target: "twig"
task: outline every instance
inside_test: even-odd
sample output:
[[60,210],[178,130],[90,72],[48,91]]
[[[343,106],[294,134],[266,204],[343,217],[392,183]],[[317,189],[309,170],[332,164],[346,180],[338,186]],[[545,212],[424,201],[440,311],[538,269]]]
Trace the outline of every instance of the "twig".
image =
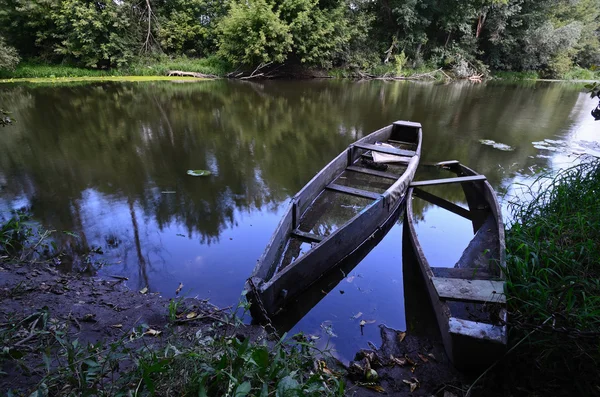
[[226,320],[215,317],[211,315],[201,315],[203,316],[198,316],[188,319],[178,319],[174,322],[178,324],[181,323],[185,323],[198,320],[207,319],[211,319],[215,321],[221,322],[228,325],[235,325],[233,324],[232,324]]
[[109,275],[108,277],[114,278],[120,280],[127,281],[128,279],[127,277],[115,275]]

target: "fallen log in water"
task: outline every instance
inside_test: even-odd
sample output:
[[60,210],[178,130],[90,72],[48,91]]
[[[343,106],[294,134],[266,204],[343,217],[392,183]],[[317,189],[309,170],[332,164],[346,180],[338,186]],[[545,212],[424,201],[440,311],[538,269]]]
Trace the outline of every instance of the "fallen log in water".
[[218,76],[210,74],[206,74],[194,72],[189,72],[174,70],[168,71],[168,76],[185,76],[199,78],[218,78]]

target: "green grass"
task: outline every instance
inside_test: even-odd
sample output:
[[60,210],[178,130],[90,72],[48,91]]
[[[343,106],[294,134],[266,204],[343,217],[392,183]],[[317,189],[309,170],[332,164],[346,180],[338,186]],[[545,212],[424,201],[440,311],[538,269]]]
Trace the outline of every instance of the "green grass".
[[[163,76],[166,80],[168,71],[177,70],[222,76],[231,70],[231,66],[225,62],[215,57],[210,57],[199,59],[193,59],[184,57],[172,59],[162,57],[157,59],[141,58],[126,67],[103,70],[89,69],[65,65],[51,65],[32,62],[21,62],[14,71],[0,70],[0,79],[6,80],[15,79],[47,79],[70,78],[83,78],[91,80],[95,79],[122,78],[130,82],[133,75],[139,82],[142,76]],[[109,80],[113,81],[123,81],[121,80]]]
[[585,69],[580,67],[575,67],[564,75],[562,77],[563,79],[568,80],[596,80],[600,78],[600,73],[593,71],[589,69]]
[[508,71],[496,71],[491,74],[495,78],[503,80],[515,81],[522,80],[536,80],[540,78],[538,71],[526,71],[522,72]]
[[547,176],[541,178],[532,186],[537,186],[531,201],[515,203],[513,207],[514,222],[506,234],[507,256],[506,272],[511,344],[514,344],[529,335],[524,342],[504,363],[503,381],[531,395],[559,395],[572,393],[576,395],[597,395],[600,391],[600,382],[597,377],[600,360],[600,162],[596,160],[570,168],[551,178]]
[[36,78],[26,78],[6,79],[0,80],[0,83],[8,83],[23,82],[28,83],[51,84],[75,83],[80,82],[101,82],[105,81],[118,82],[137,82],[160,81],[184,81],[189,82],[205,80],[192,77],[162,76],[97,76],[95,77],[76,77]]

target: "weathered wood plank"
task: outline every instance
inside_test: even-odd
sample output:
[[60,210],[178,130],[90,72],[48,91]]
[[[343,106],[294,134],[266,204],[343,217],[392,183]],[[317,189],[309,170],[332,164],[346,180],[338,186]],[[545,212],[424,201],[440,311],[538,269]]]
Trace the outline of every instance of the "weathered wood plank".
[[438,179],[434,180],[416,181],[412,182],[410,186],[413,187],[430,186],[435,185],[450,184],[459,183],[472,182],[485,181],[487,178],[483,175],[475,175],[473,176],[461,177]]
[[376,193],[360,189],[350,187],[336,184],[333,183],[326,186],[326,189],[332,190],[343,193],[375,200],[381,197],[381,194]]
[[432,162],[425,162],[420,164],[423,166],[431,166],[438,167],[447,166],[456,165],[460,164],[460,162],[456,160],[448,160],[450,161]]
[[469,337],[470,338],[484,340],[502,344],[506,344],[506,327],[504,326],[482,323],[451,317],[449,320],[449,330],[450,334]]
[[440,298],[454,300],[477,302],[494,302],[505,303],[506,299],[504,292],[504,281],[480,280],[473,280],[449,278],[443,278],[433,277],[432,282]]
[[306,240],[312,242],[317,242],[317,243],[321,242],[324,238],[323,236],[320,236],[312,233],[304,232],[298,229],[296,229],[292,231],[292,235],[301,239]]
[[416,142],[400,141],[401,140],[388,139],[388,141],[386,142],[392,143],[404,145],[409,145],[416,146],[417,144]]
[[348,164],[348,156],[347,151],[344,151],[333,160],[318,173],[306,184],[302,190],[295,195],[293,199],[296,204],[296,220],[298,221],[311,204],[327,185],[337,178],[343,171]]
[[400,120],[393,122],[394,127],[395,126],[409,127],[418,129],[422,127],[421,123],[417,122],[407,121],[403,120]]
[[414,188],[413,192],[415,196],[456,214],[469,220],[473,219],[472,218],[470,211],[451,202],[434,195],[430,193],[417,188]]
[[386,146],[377,145],[365,143],[360,143],[356,142],[353,146],[359,148],[376,152],[394,155],[398,156],[411,157],[417,153],[414,151],[406,150],[386,147]]
[[476,279],[483,280],[489,280],[495,278],[496,276],[488,272],[484,269],[465,268],[445,267],[431,267],[431,270],[434,276],[438,278],[451,278],[472,280]]
[[395,174],[382,171],[373,170],[360,167],[356,166],[350,166],[346,168],[346,170],[354,172],[366,174],[381,177],[383,178],[395,180],[399,179],[401,175],[397,175]]

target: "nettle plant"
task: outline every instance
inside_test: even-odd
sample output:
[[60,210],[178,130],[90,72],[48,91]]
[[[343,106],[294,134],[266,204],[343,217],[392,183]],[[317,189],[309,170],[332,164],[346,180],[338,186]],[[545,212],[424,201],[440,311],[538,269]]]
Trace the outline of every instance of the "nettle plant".
[[586,85],[585,87],[591,95],[591,98],[599,98],[599,103],[591,112],[592,116],[594,117],[596,121],[600,120],[600,82],[594,82],[596,83]]

